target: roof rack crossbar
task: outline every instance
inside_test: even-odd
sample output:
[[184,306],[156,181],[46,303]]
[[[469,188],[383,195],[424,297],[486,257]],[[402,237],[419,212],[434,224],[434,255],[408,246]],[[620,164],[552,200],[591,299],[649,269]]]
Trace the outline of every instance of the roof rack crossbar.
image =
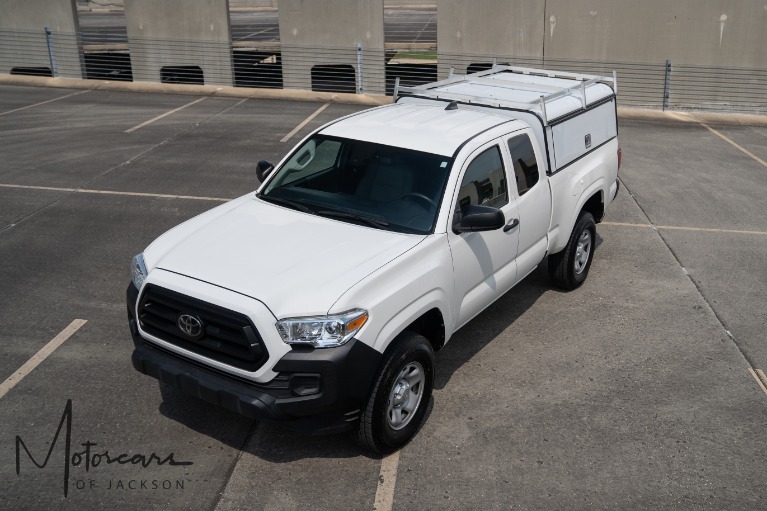
[[530,110],[531,105],[527,103],[496,99],[491,100],[485,97],[475,96],[450,92],[425,90],[414,87],[400,87],[399,92],[401,96],[408,95],[451,101],[457,101],[473,105],[497,107],[507,107],[526,110]]
[[601,82],[601,78],[593,78],[593,79],[581,81],[581,82],[568,88],[564,88],[557,92],[545,96],[545,101],[551,101],[558,98],[579,93],[582,95],[582,99],[585,109],[585,89],[590,86]]
[[[424,88],[424,86],[408,87],[404,87],[400,86],[398,90],[399,95],[405,94],[418,95],[443,99],[453,99],[453,96],[461,96],[462,99],[470,99],[473,104],[485,104],[489,106],[497,105],[502,103],[507,104],[513,104],[527,108],[539,105],[541,100],[537,99],[529,103],[517,102],[512,102],[505,100],[495,99],[489,100],[483,97],[452,93],[444,91],[439,91],[431,90],[435,87]],[[600,79],[596,78],[590,80],[578,82],[578,84],[568,88],[559,89],[555,92],[542,96],[546,103],[558,98],[581,93],[582,98],[582,102],[585,102],[585,89],[593,84],[600,83]],[[471,81],[482,83],[490,84],[504,88],[504,83],[493,80],[481,80],[475,79]],[[457,80],[450,81],[456,83],[464,81],[466,77],[461,77]],[[510,82],[506,87],[510,87],[514,82]]]
[[590,80],[596,78],[613,81],[597,75],[591,75],[550,70],[544,70],[532,68],[508,65],[510,66],[497,66],[495,69],[496,72],[514,72],[523,74],[553,78],[558,78],[580,80]]
[[426,90],[469,80],[476,77],[480,77],[497,73],[506,68],[500,66],[499,68],[486,70],[475,73],[463,75],[453,74],[447,79],[422,85],[416,86],[419,89]]
[[475,78],[471,80],[472,82],[486,84],[501,88],[518,89],[529,89],[532,91],[546,90],[552,93],[559,92],[563,89],[561,87],[547,86],[538,84],[534,84],[512,80],[497,80],[481,77],[479,78]]
[[[612,87],[613,91],[617,91],[617,76],[614,71],[612,78],[606,77],[511,66],[499,66],[495,61],[490,69],[466,75],[451,75],[448,79],[413,87],[397,87],[398,96],[407,95],[451,101],[457,101],[472,105],[513,108],[539,113],[544,121],[544,125],[548,125],[547,103],[559,98],[570,96],[580,99],[582,109],[586,109],[588,105],[586,93],[588,88],[601,82]],[[500,88],[527,89],[538,92],[543,91],[547,93],[528,103],[438,90],[442,87],[460,83],[473,83],[489,85]],[[514,80],[500,79],[492,79],[491,76],[509,72],[533,76],[565,79],[576,83],[568,87],[559,87],[551,85],[535,84]]]

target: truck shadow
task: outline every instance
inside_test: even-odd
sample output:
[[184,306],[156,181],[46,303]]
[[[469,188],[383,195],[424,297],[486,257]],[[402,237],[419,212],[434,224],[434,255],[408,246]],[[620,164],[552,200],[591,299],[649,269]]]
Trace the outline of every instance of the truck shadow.
[[547,261],[541,265],[516,286],[455,333],[445,347],[437,353],[436,375],[434,388],[438,390],[444,388],[456,372],[492,341],[496,340],[499,335],[531,307],[545,292],[553,290],[547,271]]
[[[254,421],[210,404],[168,386],[160,385],[163,401],[159,408],[161,414],[201,434],[217,440],[230,447],[271,463],[287,463],[305,459],[320,458],[332,458],[336,459],[364,457],[377,460],[381,458],[358,448],[348,433],[319,436],[306,435],[294,431],[284,424]],[[437,364],[435,386],[437,390],[445,388],[455,373],[491,342],[496,341],[500,334],[535,304],[540,297],[549,290],[555,292],[548,275],[546,261],[524,280],[457,332],[446,346],[437,353]],[[424,420],[426,423],[434,405],[432,398]],[[597,236],[597,246],[603,241]]]
[[[305,459],[330,458],[338,459],[358,457],[379,458],[368,453],[359,448],[348,433],[317,436],[302,434],[293,430],[285,424],[256,421],[211,404],[166,385],[159,385],[163,400],[159,407],[160,413],[167,418],[177,422],[200,434],[218,441],[234,449],[271,463],[287,463]],[[204,451],[193,455],[205,455]]]
[[[548,291],[559,293],[567,293],[554,287],[548,274],[548,260],[544,260],[536,269],[518,284],[453,335],[447,345],[437,353],[436,375],[434,388],[438,390],[445,387],[455,372],[469,361],[488,344],[497,339],[499,335],[529,309],[530,309],[541,296]],[[595,239],[595,255],[604,240],[597,231]]]
[[166,385],[160,385],[160,390],[163,400],[159,407],[160,414],[200,434],[218,441],[238,451],[253,455],[266,461],[277,463],[285,463],[303,459],[320,458],[348,458],[362,456],[372,457],[357,447],[347,433],[319,436],[306,435],[294,431],[285,424],[256,421],[211,404]]

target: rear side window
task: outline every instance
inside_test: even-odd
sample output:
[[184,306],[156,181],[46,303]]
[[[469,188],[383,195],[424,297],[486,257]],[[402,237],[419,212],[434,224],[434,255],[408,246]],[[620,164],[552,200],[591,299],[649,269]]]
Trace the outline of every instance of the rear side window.
[[520,197],[522,196],[538,182],[539,178],[538,166],[532,144],[528,135],[524,134],[509,139],[508,144],[513,164],[517,188]]
[[484,205],[498,208],[508,203],[508,198],[505,171],[503,165],[499,147],[493,146],[478,155],[468,166],[459,190],[459,199],[458,204],[461,209],[469,205]]

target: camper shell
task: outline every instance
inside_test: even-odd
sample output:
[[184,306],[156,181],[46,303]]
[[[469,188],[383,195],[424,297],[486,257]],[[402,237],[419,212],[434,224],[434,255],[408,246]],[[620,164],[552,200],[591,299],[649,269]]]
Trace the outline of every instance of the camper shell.
[[427,103],[442,102],[448,105],[452,103],[461,108],[482,110],[524,121],[531,127],[545,149],[547,173],[552,175],[618,136],[616,97],[617,91],[617,76],[605,77],[511,66],[494,66],[490,69],[468,75],[452,76],[445,80],[414,87],[401,87],[397,81],[394,94],[394,103]]

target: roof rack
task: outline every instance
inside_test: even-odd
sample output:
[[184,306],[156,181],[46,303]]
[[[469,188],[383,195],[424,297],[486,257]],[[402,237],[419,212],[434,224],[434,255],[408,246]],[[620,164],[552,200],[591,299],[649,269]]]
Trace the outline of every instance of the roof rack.
[[[454,101],[476,105],[512,108],[539,112],[545,125],[549,125],[546,104],[554,100],[567,96],[580,96],[582,110],[587,108],[586,88],[599,83],[608,84],[617,95],[617,76],[614,70],[612,77],[599,76],[522,67],[497,65],[495,61],[490,69],[466,75],[454,75],[452,66],[447,79],[413,87],[400,87],[399,76],[395,82],[393,101],[396,102],[399,97],[412,96]],[[439,88],[460,83],[493,85],[493,87],[521,90],[546,91],[532,102],[520,102],[449,92]],[[512,73],[524,75],[571,80],[575,82],[572,86],[566,87],[538,84],[533,85],[527,82],[510,80],[498,80],[491,77],[504,73]]]

